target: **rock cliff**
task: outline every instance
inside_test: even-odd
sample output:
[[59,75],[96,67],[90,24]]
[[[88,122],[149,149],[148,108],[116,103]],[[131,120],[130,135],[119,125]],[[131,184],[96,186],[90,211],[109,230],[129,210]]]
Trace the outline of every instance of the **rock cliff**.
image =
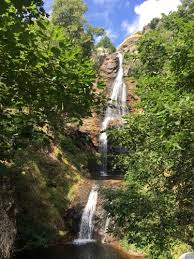
[[15,213],[16,213],[14,204],[13,189],[10,178],[1,176],[0,179],[0,258],[3,259],[9,258],[13,249],[13,245],[14,245],[16,234],[16,230]]
[[[140,99],[134,94],[135,86],[135,82],[130,77],[130,73],[134,66],[133,62],[125,59],[125,54],[132,54],[136,52],[137,48],[137,43],[141,36],[140,34],[135,34],[128,37],[122,42],[118,48],[118,51],[123,53],[124,57],[124,61],[123,66],[124,70],[125,82],[128,90],[127,97],[127,104],[130,112],[134,110],[135,103]],[[93,59],[98,61],[98,80],[104,80],[105,86],[104,93],[106,97],[110,98],[112,88],[111,87],[114,80],[116,78],[119,66],[119,61],[117,55],[117,53],[109,54],[100,49],[101,50],[97,52],[97,56]],[[100,115],[93,113],[92,117],[85,119],[83,124],[80,128],[80,131],[87,133],[91,138],[95,146],[98,147],[98,138],[100,131],[101,124],[103,113]]]
[[[110,54],[106,54],[102,53],[103,58],[101,58],[102,61],[99,67],[98,76],[98,80],[102,80],[105,84],[105,89],[104,87],[103,93],[105,96],[109,98],[111,93],[111,87],[114,80],[116,78],[119,66],[119,61],[116,53]],[[100,131],[101,125],[102,115],[97,114],[93,113],[92,117],[91,117],[84,119],[83,124],[80,128],[79,130],[82,132],[87,133],[91,138],[95,146],[98,147],[98,138]],[[98,57],[99,61],[100,57]]]
[[118,50],[124,53],[129,52],[134,52],[136,49],[136,45],[138,41],[141,37],[141,34],[137,34],[139,33],[135,34],[134,34],[128,37],[119,45]]

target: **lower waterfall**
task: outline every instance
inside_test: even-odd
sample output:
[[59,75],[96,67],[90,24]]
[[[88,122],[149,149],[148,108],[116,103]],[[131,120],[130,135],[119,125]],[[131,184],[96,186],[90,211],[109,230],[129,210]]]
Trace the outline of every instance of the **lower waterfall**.
[[116,79],[113,83],[112,90],[111,98],[105,113],[101,128],[101,132],[99,139],[99,143],[102,160],[102,163],[101,176],[107,176],[107,148],[108,142],[106,130],[107,129],[110,122],[115,120],[122,121],[122,116],[126,114],[127,110],[126,106],[127,96],[126,86],[123,80],[123,74],[124,76],[123,67],[123,55],[120,53],[118,53],[119,63],[119,68]]
[[94,185],[89,195],[88,201],[82,215],[80,229],[78,237],[78,239],[73,242],[77,243],[82,243],[93,240],[92,239],[93,225],[93,220],[95,213],[97,203],[98,195],[98,186]]

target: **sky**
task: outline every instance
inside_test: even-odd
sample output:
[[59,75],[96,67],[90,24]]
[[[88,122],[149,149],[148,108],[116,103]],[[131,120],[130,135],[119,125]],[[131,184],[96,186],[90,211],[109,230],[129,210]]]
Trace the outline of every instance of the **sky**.
[[[86,14],[86,18],[91,25],[104,28],[111,39],[114,45],[117,46],[128,36],[138,31],[142,30],[145,25],[149,23],[152,19],[156,17],[160,17],[162,13],[168,14],[169,12],[177,10],[177,6],[181,4],[181,0],[84,0],[88,7],[88,10]],[[46,12],[51,12],[51,5],[53,0],[44,0]]]

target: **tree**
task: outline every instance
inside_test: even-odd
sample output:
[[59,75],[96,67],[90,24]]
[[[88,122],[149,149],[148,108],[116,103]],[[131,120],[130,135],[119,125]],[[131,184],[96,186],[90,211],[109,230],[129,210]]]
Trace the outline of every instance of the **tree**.
[[90,56],[94,46],[95,37],[104,34],[104,30],[102,28],[94,27],[88,24],[87,20],[84,16],[87,10],[87,6],[85,4],[82,0],[55,0],[53,4],[53,10],[51,15],[53,24],[62,28],[67,36],[68,37],[69,37],[72,43],[73,44],[81,47],[85,55]]
[[162,18],[155,28],[144,34],[138,45],[137,66],[133,73],[137,83],[137,94],[141,97],[141,101],[136,107],[142,111],[131,114],[125,118],[125,123],[121,129],[115,129],[110,132],[110,137],[115,145],[121,145],[127,151],[116,158],[116,164],[125,171],[126,186],[123,190],[107,192],[108,201],[106,205],[107,210],[114,218],[120,229],[116,233],[122,238],[126,239],[129,244],[133,243],[136,247],[145,251],[149,258],[177,258],[180,254],[173,255],[177,244],[192,248],[194,247],[193,236],[194,215],[193,210],[194,179],[193,162],[193,139],[194,125],[193,121],[194,111],[194,94],[193,90],[194,80],[193,72],[194,34],[193,28],[194,20],[190,19],[194,1],[185,1],[185,5],[181,6],[178,11]]
[[101,47],[106,49],[111,53],[115,52],[116,50],[115,46],[113,45],[109,37],[108,36],[104,36],[100,41],[95,47],[97,48],[95,49],[100,48],[101,48]]
[[69,34],[74,37],[79,37],[82,32],[83,34],[85,23],[86,25],[86,20],[84,17],[85,12],[87,11],[87,7],[86,6],[82,0],[54,0],[53,5],[52,20],[54,24],[63,27],[65,31]]
[[159,18],[156,18],[152,19],[152,20],[149,24],[148,26],[152,29],[155,29],[157,26],[160,20]]
[[[13,159],[13,154],[14,150],[17,146],[18,140],[23,137],[27,138],[32,142],[33,137],[40,133],[43,126],[48,125],[56,130],[63,129],[63,126],[66,121],[81,121],[81,118],[90,114],[91,110],[99,101],[93,90],[93,84],[96,78],[92,63],[79,45],[72,44],[73,39],[69,39],[65,34],[63,28],[52,24],[45,16],[41,6],[35,6],[33,1],[31,5],[23,6],[20,13],[12,1],[5,0],[3,5],[5,9],[0,21],[0,71],[1,75],[0,88],[0,110],[1,116],[0,129],[1,133],[0,138],[1,160],[8,159]],[[26,7],[28,11],[26,14]]]
[[[69,122],[78,124],[82,122],[82,118],[91,115],[91,111],[100,104],[100,98],[93,89],[93,85],[96,80],[94,66],[90,58],[90,54],[86,47],[90,47],[91,38],[81,28],[79,41],[72,35],[68,35],[62,26],[58,24],[53,24],[44,11],[41,0],[1,0],[0,11],[0,170],[0,185],[8,205],[7,207],[0,200],[2,212],[5,208],[6,219],[15,215],[14,210],[6,194],[9,193],[16,202],[19,212],[17,216],[17,231],[19,239],[19,246],[23,246],[22,249],[37,246],[47,245],[51,240],[55,242],[59,233],[64,231],[59,231],[58,219],[62,221],[61,211],[65,209],[69,200],[68,195],[70,188],[75,182],[79,169],[75,173],[75,168],[70,171],[60,152],[56,157],[60,160],[55,161],[56,173],[49,173],[47,169],[39,169],[39,161],[46,157],[45,161],[51,160],[44,148],[48,150],[54,145],[68,152],[66,146],[70,144],[69,152],[72,157],[78,150],[70,139],[65,146],[66,124]],[[1,249],[7,252],[13,241],[10,239],[10,243]],[[5,232],[0,236],[7,241],[3,234],[9,238],[9,233]],[[12,188],[6,188],[10,181]],[[53,186],[58,186],[55,193]],[[11,232],[16,231],[11,225]],[[50,182],[51,177],[54,184]],[[5,170],[7,167],[12,170]],[[59,195],[55,195],[56,191]]]
[[[15,0],[11,1],[12,0],[6,0],[8,1],[3,0],[1,3],[1,7],[0,14],[3,15],[9,10],[11,7],[13,12],[14,11],[17,16],[19,15],[21,17],[26,19],[24,20],[30,20],[33,18],[37,18],[37,16],[41,15],[45,15],[45,11],[43,7],[43,1],[41,0],[31,0],[27,1],[23,0],[19,1]],[[13,5],[10,5],[11,4]]]

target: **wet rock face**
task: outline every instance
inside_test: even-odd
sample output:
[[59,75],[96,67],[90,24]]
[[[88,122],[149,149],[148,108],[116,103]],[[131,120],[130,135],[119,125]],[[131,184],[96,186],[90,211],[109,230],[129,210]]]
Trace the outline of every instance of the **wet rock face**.
[[[102,63],[99,69],[99,79],[103,80],[106,86],[104,92],[104,94],[108,97],[110,97],[112,89],[112,84],[117,75],[117,74],[119,67],[119,60],[116,53],[112,53],[114,54],[104,54]],[[80,128],[80,131],[86,133],[90,136],[95,147],[98,147],[98,138],[100,133],[101,123],[101,119],[99,115],[93,112],[92,116],[83,120],[83,124]]]
[[16,233],[15,209],[13,197],[13,191],[10,179],[9,179],[5,177],[0,177],[0,258],[2,259],[6,259],[10,257],[11,253],[13,250],[13,246],[15,241]]
[[79,231],[80,227],[80,223],[83,210],[83,206],[80,204],[78,204],[74,207],[70,208],[66,210],[63,217],[64,221],[64,222],[73,236],[74,237],[76,238],[76,236]]
[[[94,60],[98,60],[98,80],[103,80],[105,84],[104,94],[109,98],[111,95],[112,89],[112,85],[117,75],[119,68],[119,59],[117,53],[107,54],[103,49],[99,49],[99,51],[94,59]],[[80,131],[87,133],[91,138],[94,145],[97,149],[99,144],[98,139],[100,132],[101,125],[101,121],[104,115],[102,111],[101,117],[97,114],[93,112],[92,116],[83,120],[83,125],[80,127]],[[137,43],[141,36],[140,34],[135,34],[126,38],[120,46],[118,50],[124,54],[129,52],[132,53],[136,51],[137,47]],[[130,76],[134,64],[124,59],[123,67],[124,71],[124,76],[126,77]],[[128,89],[128,106],[131,107],[131,100],[136,99],[133,93],[134,84],[126,82]],[[117,124],[121,123],[117,121],[112,121],[113,126]],[[97,93],[101,91],[97,89]]]
[[141,37],[141,35],[139,34],[134,34],[134,35],[127,37],[119,47],[119,51],[124,52],[122,53],[130,52],[134,52],[136,49],[136,45],[139,40]]
[[94,223],[94,238],[103,242],[106,234],[106,230],[105,228],[106,224],[106,220],[108,216],[106,211],[104,210],[103,205],[104,202],[100,194],[99,193],[98,199],[97,210],[96,208]]
[[79,129],[82,133],[87,134],[91,139],[92,143],[94,146],[94,148],[97,148],[98,144],[98,137],[100,129],[100,120],[99,116],[95,113],[93,113],[92,116],[83,120],[83,124]]
[[114,54],[107,55],[104,61],[99,70],[99,74],[102,79],[105,83],[106,86],[105,91],[105,95],[108,97],[110,97],[112,90],[112,85],[117,75],[119,68],[119,59],[117,53],[112,53]]
[[[119,47],[119,51],[123,53],[125,56],[125,53],[132,53],[130,54],[136,53],[137,49],[137,42],[140,40],[141,36],[140,34],[135,34],[126,38],[123,42]],[[134,66],[133,62],[126,61],[124,60],[123,68],[124,70],[124,75],[125,77],[130,76]]]
[[113,80],[117,75],[117,74],[119,67],[119,60],[116,53],[112,53],[114,54],[107,55],[102,64],[100,68],[100,75],[103,79],[107,81],[108,80]]

